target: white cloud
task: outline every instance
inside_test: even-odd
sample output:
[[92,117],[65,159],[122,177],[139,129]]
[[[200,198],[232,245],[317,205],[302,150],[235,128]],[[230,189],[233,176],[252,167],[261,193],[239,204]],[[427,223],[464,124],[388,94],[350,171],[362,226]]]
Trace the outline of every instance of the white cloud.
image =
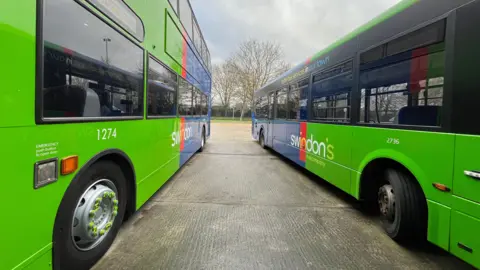
[[212,62],[219,63],[237,48],[239,43],[250,38],[255,38],[261,40],[268,40],[278,42],[284,49],[286,60],[294,64],[302,61],[381,13],[388,8],[399,2],[399,0],[288,0],[190,0],[212,55]]

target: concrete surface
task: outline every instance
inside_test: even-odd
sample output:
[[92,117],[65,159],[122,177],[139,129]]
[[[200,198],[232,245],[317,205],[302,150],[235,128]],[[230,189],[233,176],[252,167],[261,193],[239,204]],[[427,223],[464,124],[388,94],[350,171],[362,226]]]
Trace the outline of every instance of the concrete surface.
[[212,135],[204,152],[195,156],[139,211],[124,225],[112,247],[93,269],[296,269],[470,269],[467,265],[450,255],[428,244],[418,248],[406,248],[398,245],[384,234],[377,218],[366,216],[356,209],[356,202],[337,189],[288,162],[272,152],[264,150],[250,138],[250,124],[220,123],[212,125]]

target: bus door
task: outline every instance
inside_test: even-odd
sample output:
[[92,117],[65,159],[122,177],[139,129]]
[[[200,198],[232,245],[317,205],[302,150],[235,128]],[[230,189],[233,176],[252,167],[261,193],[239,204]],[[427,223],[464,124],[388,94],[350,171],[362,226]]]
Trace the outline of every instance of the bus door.
[[268,111],[268,120],[266,138],[266,145],[270,146],[268,147],[273,147],[273,129],[274,123],[273,125],[274,113],[274,92],[273,92],[268,95],[268,102],[269,106]]
[[480,1],[476,1],[457,9],[455,24],[455,41],[454,55],[455,59],[453,67],[453,109],[452,124],[455,134],[455,145],[453,175],[453,186],[452,191],[453,195],[451,218],[450,252],[477,267],[480,266],[480,236],[479,232],[480,224],[480,119],[478,115],[478,102],[480,98],[478,79],[478,69],[472,69],[472,63],[478,63],[480,56],[477,52],[480,45],[480,33],[477,28],[480,23]]

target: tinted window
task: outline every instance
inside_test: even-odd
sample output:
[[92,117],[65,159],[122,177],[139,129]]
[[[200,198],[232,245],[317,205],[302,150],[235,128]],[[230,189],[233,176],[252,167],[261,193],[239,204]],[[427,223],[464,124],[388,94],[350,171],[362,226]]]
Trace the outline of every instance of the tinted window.
[[315,82],[323,80],[327,78],[330,78],[340,74],[350,72],[352,69],[352,62],[350,61],[345,63],[344,63],[331,68],[318,74],[314,75],[313,81]]
[[201,48],[202,46],[201,51],[201,56],[202,58],[204,63],[206,63],[208,58],[208,53],[206,45],[204,41],[202,39]]
[[267,96],[262,96],[264,97],[259,97],[256,99],[255,110],[256,114],[256,118],[260,119],[264,118],[268,118],[269,108],[268,100]]
[[179,0],[180,2],[179,8],[180,14],[180,19],[188,34],[191,38],[193,37],[192,32],[192,12],[189,5],[188,0]]
[[[444,51],[418,57],[370,70],[361,72],[360,76],[361,88],[361,102],[360,121],[370,123],[386,123],[406,125],[440,126],[441,122],[440,116],[440,112],[443,101]],[[423,49],[419,49],[412,52],[413,56],[429,50]]]
[[298,120],[300,119],[300,89],[291,89],[288,96],[288,107],[290,112],[288,117],[289,119]]
[[100,0],[87,0],[95,6],[102,12],[110,18],[120,26],[139,40],[143,42],[144,36],[144,28],[142,22],[138,16],[131,10],[129,6],[122,1]]
[[194,89],[193,93],[194,93],[193,101],[194,111],[194,115],[198,115],[196,116],[202,115],[202,110],[203,112],[202,105],[202,100],[203,94],[199,89],[195,88]]
[[350,116],[350,97],[349,93],[341,93],[313,99],[313,118],[317,120],[336,122],[349,122]]
[[148,85],[148,116],[176,116],[176,98],[177,78],[176,74],[154,60],[151,56],[149,60]]
[[202,36],[200,35],[200,31],[198,26],[196,22],[194,22],[194,35],[193,40],[194,38],[194,43],[198,53],[201,55],[200,53],[201,53],[202,40]]
[[332,94],[349,92],[351,90],[353,77],[351,73],[342,75],[327,79],[314,83],[312,87],[312,98],[314,99],[318,97],[324,97]]
[[276,95],[277,100],[276,104],[277,110],[276,118],[281,119],[286,119],[287,117],[288,112],[287,109],[287,94],[286,90],[282,90],[277,92],[277,97]]
[[169,0],[170,3],[172,7],[176,14],[177,13],[178,15],[178,0]]
[[204,94],[202,96],[202,115],[208,115],[208,96]]
[[43,76],[43,117],[49,118],[70,117],[102,117],[143,116],[143,50],[121,35],[74,1],[64,0],[45,0],[45,13],[43,23],[44,51]]
[[421,47],[427,46],[427,45],[443,41],[444,37],[445,29],[445,22],[446,21],[442,20],[403,36],[396,39],[388,43],[387,44],[387,56],[389,56],[410,50]]
[[268,118],[271,119],[274,117],[274,93],[272,93],[268,95]]
[[385,45],[381,45],[381,46],[376,47],[365,52],[361,54],[360,58],[361,64],[369,63],[370,62],[379,60],[383,58],[384,50]]
[[178,109],[179,115],[192,115],[193,111],[192,104],[193,95],[192,94],[193,87],[187,82],[184,79],[180,78],[179,81],[179,104]]

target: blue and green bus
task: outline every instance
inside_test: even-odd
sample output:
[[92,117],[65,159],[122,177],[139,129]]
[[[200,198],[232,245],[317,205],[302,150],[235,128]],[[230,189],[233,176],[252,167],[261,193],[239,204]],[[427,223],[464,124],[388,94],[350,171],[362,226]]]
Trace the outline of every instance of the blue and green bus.
[[117,0],[2,0],[0,6],[0,127],[2,184],[0,191],[0,203],[2,211],[0,230],[4,232],[0,246],[0,269],[89,269],[110,247],[122,223],[138,209],[195,153],[202,150],[210,135],[211,81],[210,52],[188,0],[159,0],[155,1]]
[[476,267],[480,267],[480,127],[480,117],[476,111],[480,97],[480,79],[477,66],[480,62],[480,0],[404,0],[378,17],[333,44],[255,92],[255,109],[252,125],[252,135],[261,145],[272,149],[361,201],[366,208],[380,213],[386,233],[397,241],[415,241],[426,239]]

